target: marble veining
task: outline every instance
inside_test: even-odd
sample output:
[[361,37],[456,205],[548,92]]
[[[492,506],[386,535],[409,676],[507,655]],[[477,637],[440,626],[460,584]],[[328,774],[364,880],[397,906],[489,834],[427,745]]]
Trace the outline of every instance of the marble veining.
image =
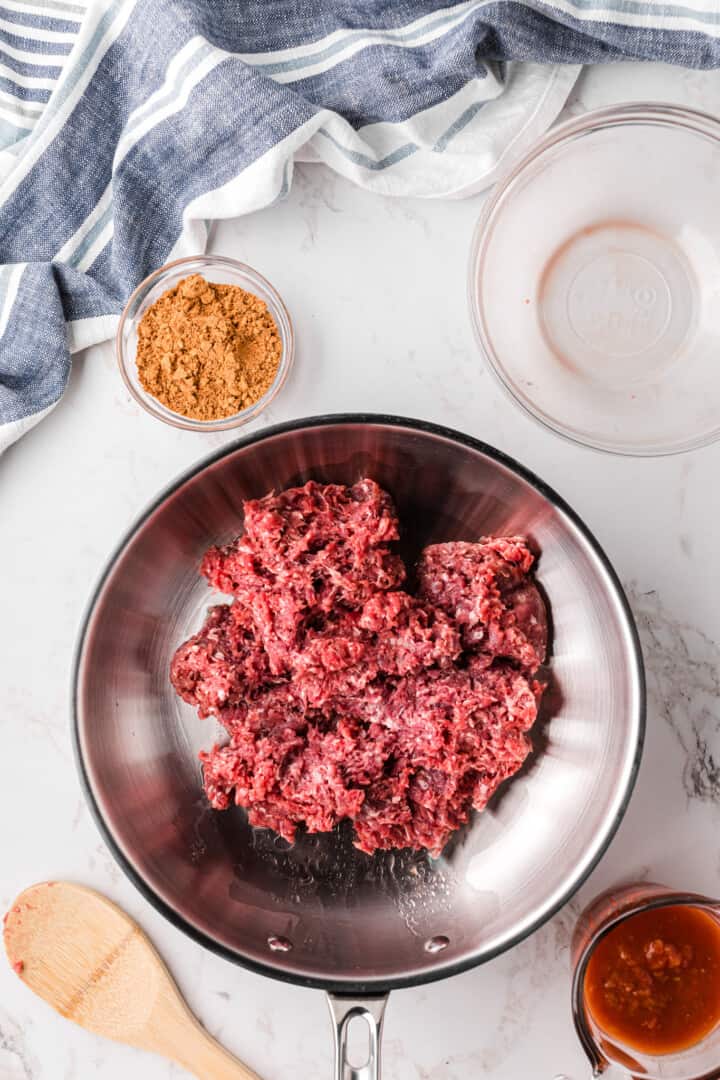
[[647,667],[648,685],[652,708],[669,726],[676,738],[682,753],[678,760],[687,797],[720,805],[720,646],[705,633],[692,624],[668,613],[657,589],[640,591],[633,585],[627,588],[641,637]]
[[28,1050],[25,1035],[20,1025],[10,1016],[0,1010],[0,1075],[5,1080],[29,1080],[33,1077],[36,1064]]

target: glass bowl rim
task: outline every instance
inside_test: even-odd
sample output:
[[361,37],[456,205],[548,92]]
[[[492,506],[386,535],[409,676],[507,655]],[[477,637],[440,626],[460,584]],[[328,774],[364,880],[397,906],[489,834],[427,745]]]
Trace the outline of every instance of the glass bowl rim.
[[539,139],[513,164],[490,192],[482,208],[474,230],[470,248],[467,281],[467,296],[474,336],[488,367],[503,390],[524,414],[544,428],[568,442],[600,452],[619,456],[643,458],[673,456],[708,446],[720,439],[720,421],[703,435],[687,438],[676,444],[664,446],[660,440],[647,448],[618,444],[609,444],[601,439],[572,431],[561,420],[549,416],[516,391],[494,346],[486,322],[476,283],[487,259],[487,245],[495,221],[518,182],[541,157],[555,148],[573,142],[577,137],[616,127],[642,125],[656,126],[685,131],[714,140],[720,150],[720,118],[708,112],[670,103],[636,101],[590,110],[578,117],[569,118],[553,127]]
[[[241,427],[256,418],[272,402],[284,385],[293,366],[295,349],[295,334],[292,319],[282,297],[270,281],[250,265],[228,256],[200,253],[175,259],[161,265],[141,280],[129,297],[121,314],[115,336],[115,353],[122,380],[133,399],[150,415],[175,428],[201,432],[216,432]],[[159,403],[155,406],[151,394],[146,397],[137,390],[129,376],[127,368],[129,362],[123,342],[123,334],[127,323],[134,315],[132,310],[142,292],[180,267],[194,263],[207,266],[225,266],[258,284],[270,298],[273,309],[271,313],[277,324],[282,344],[282,352],[276,376],[272,384],[263,396],[245,409],[231,415],[208,421],[199,420],[171,411]]]

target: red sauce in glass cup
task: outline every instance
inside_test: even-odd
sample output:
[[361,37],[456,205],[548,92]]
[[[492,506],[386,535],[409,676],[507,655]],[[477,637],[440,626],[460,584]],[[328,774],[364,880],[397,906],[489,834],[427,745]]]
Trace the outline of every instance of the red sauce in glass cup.
[[640,912],[625,919],[598,942],[591,955],[584,980],[584,1002],[589,1015],[607,1037],[639,1052],[655,1055],[679,1053],[702,1041],[720,1023],[720,922],[711,914],[694,906],[674,905]]

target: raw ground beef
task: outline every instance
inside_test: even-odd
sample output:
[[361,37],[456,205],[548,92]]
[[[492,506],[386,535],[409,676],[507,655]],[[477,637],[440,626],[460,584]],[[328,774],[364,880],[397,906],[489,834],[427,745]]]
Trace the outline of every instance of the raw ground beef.
[[464,649],[479,651],[490,658],[503,657],[516,661],[521,669],[531,674],[544,662],[547,645],[547,617],[544,603],[536,586],[528,577],[534,558],[522,537],[489,538],[478,544],[460,542],[431,545],[422,552],[417,569],[420,597],[445,612],[459,629]]
[[244,504],[244,533],[226,547],[209,549],[200,569],[216,589],[233,596],[233,602],[212,607],[201,630],[177,650],[170,669],[174,689],[204,717],[214,715],[228,731],[228,741],[201,755],[208,799],[219,810],[236,803],[246,808],[251,825],[271,828],[291,842],[300,824],[309,832],[331,831],[344,817],[352,820],[357,846],[364,851],[409,847],[439,854],[451,833],[466,822],[473,807],[481,811],[501,783],[518,770],[531,748],[527,734],[535,719],[543,684],[535,676],[547,653],[547,620],[544,602],[529,576],[534,559],[523,537],[503,537],[433,545],[422,551],[417,568],[417,596],[401,590],[407,573],[393,546],[400,533],[392,499],[370,479],[349,487],[313,483]]

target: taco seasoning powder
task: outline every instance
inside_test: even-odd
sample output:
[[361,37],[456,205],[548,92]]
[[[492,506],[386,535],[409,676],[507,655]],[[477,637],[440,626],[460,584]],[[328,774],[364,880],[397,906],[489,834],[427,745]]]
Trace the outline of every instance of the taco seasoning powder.
[[253,405],[269,390],[276,376],[282,355],[282,342],[278,328],[264,301],[238,286],[211,283],[198,273],[183,279],[150,306],[139,323],[136,361],[139,379],[144,389],[169,409],[186,417],[203,421],[211,421],[232,415]]

